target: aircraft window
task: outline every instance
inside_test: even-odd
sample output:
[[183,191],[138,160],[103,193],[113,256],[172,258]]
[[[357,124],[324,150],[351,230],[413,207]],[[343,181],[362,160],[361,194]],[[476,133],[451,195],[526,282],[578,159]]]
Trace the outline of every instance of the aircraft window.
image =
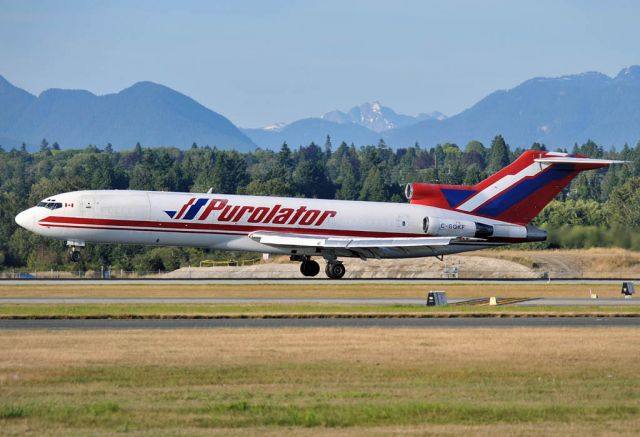
[[57,209],[62,208],[62,203],[56,202],[40,202],[36,205],[39,207],[44,207],[53,210]]

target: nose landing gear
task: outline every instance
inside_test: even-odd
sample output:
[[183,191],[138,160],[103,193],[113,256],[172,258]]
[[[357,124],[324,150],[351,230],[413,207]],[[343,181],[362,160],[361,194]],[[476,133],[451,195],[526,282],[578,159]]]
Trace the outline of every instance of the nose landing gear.
[[84,241],[68,240],[67,245],[70,249],[68,255],[70,261],[76,263],[80,262],[82,258],[81,253],[79,249],[80,247],[84,247]]
[[81,252],[75,248],[72,248],[69,252],[69,260],[75,263],[77,263],[81,261]]

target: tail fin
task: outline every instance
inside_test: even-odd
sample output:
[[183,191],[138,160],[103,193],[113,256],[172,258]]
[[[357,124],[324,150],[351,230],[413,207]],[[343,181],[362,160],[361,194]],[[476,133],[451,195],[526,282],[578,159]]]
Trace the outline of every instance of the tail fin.
[[529,150],[525,152],[511,164],[474,186],[439,185],[414,183],[407,186],[407,195],[413,203],[439,207],[524,225],[529,223],[579,172],[605,167],[618,161],[591,159],[580,156],[554,152]]

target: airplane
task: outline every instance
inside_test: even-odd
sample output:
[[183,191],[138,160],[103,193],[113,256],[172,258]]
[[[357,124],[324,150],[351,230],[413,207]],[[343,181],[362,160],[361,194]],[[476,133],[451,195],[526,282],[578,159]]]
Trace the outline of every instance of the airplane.
[[384,259],[396,258],[435,257],[516,243],[545,241],[547,232],[530,225],[533,218],[581,171],[596,169],[622,162],[556,152],[529,150],[503,169],[473,186],[418,183],[407,183],[405,193],[409,203],[394,203],[258,196],[119,190],[80,191],[63,193],[45,199],[14,217],[17,224],[40,235],[67,241],[71,261],[81,261],[80,249],[87,243],[116,243],[149,245],[182,246],[288,255],[292,261],[299,261],[301,274],[311,278],[319,273],[321,265],[311,257],[322,257],[326,261],[325,274],[332,279],[341,279],[347,272],[340,258],[350,257]]

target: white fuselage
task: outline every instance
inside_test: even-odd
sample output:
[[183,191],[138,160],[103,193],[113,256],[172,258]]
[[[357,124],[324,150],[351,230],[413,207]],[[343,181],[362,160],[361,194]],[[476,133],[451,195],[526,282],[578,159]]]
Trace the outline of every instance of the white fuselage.
[[[287,250],[261,244],[248,237],[251,233],[257,231],[312,235],[392,238],[399,237],[423,237],[430,234],[424,230],[425,217],[440,224],[443,234],[461,232],[465,223],[478,222],[496,227],[494,244],[526,240],[526,227],[435,207],[410,204],[213,194],[106,190],[101,191],[82,191],[59,194],[43,201],[49,207],[37,206],[21,213],[15,220],[22,226],[39,234],[81,245],[85,242],[199,247],[215,249],[290,254]],[[490,240],[484,243],[444,246],[437,255],[480,249],[492,244]],[[392,257],[434,256],[433,249],[402,252]]]

